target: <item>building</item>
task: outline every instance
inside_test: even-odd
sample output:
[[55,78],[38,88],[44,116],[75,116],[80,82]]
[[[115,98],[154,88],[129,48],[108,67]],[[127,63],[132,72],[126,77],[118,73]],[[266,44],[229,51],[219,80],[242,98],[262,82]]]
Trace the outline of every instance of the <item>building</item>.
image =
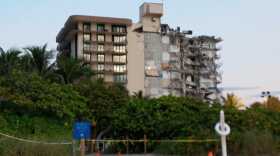
[[159,3],[144,3],[140,8],[140,14],[139,22],[133,24],[132,20],[124,18],[118,18],[74,15],[69,17],[64,26],[57,35],[58,51],[65,54],[70,57],[81,59],[90,64],[92,68],[97,73],[96,78],[103,78],[106,83],[116,82],[124,84],[131,93],[142,91],[145,96],[154,97],[158,97],[164,95],[184,96],[188,95],[197,96],[206,99],[217,99],[219,92],[217,86],[221,81],[221,77],[218,71],[218,66],[217,61],[219,57],[217,53],[219,49],[215,45],[222,40],[213,36],[204,36],[192,37],[192,31],[181,31],[179,27],[175,29],[170,28],[167,24],[161,24],[161,18],[163,15],[163,5]]
[[82,59],[90,64],[93,70],[95,70],[97,74],[97,77],[102,78],[107,82],[119,82],[126,83],[127,78],[127,28],[132,25],[132,21],[128,19],[114,18],[103,17],[87,16],[71,16],[67,21],[57,36],[58,48],[59,51],[71,57]]

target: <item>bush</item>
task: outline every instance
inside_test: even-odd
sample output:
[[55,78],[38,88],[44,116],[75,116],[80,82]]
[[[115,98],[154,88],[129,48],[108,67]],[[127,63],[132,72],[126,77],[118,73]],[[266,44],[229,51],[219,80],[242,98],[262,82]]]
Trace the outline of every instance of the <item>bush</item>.
[[4,140],[0,142],[0,155],[3,156],[67,156],[71,155],[71,145],[47,145],[39,144],[25,143],[7,140],[6,140],[2,138]]
[[277,143],[270,132],[263,132],[257,131],[259,132],[253,131],[249,131],[240,135],[238,139],[229,142],[229,150],[231,154],[232,155],[247,156],[251,155],[258,156],[278,156],[277,152],[278,153],[279,152],[277,148]]
[[216,147],[212,144],[202,143],[181,143],[169,142],[171,143],[164,142],[166,143],[161,143],[155,147],[154,153],[161,155],[178,155],[197,156],[203,156],[207,155],[209,149],[213,150],[213,147]]
[[86,104],[87,99],[79,94],[70,84],[68,85],[53,83],[40,77],[37,73],[28,73],[20,71],[14,70],[10,76],[6,77],[0,77],[0,95],[1,99],[0,111],[9,110],[13,112],[22,114],[41,115],[56,117],[61,119],[65,119],[74,121],[75,118],[80,115],[88,116]]

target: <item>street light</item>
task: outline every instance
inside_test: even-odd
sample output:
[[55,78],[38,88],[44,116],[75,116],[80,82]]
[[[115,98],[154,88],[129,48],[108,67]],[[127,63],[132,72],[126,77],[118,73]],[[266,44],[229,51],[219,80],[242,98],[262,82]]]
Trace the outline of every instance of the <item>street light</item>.
[[270,91],[262,91],[261,96],[263,98],[267,97],[270,98],[271,98],[271,94]]

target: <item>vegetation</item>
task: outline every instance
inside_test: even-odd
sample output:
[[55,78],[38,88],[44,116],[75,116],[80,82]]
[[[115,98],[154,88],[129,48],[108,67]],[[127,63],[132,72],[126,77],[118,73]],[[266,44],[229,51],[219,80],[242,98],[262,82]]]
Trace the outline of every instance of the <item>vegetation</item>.
[[263,108],[268,109],[272,111],[275,111],[280,112],[280,101],[278,97],[275,97],[271,96],[273,97],[268,97],[266,101],[262,102],[256,102],[252,104],[252,107],[257,108]]
[[[275,155],[279,152],[280,130],[280,100],[274,96],[262,103],[256,103],[251,107],[246,109],[240,100],[232,94],[228,95],[224,107],[217,103],[211,104],[189,97],[182,97],[164,96],[156,99],[144,97],[141,92],[129,97],[127,90],[120,84],[106,84],[101,80],[95,80],[91,79],[93,73],[87,65],[78,60],[67,58],[62,55],[57,56],[56,61],[52,63],[53,52],[45,46],[25,48],[24,51],[12,49],[5,52],[0,48],[0,131],[15,136],[37,140],[52,141],[70,141],[72,125],[75,120],[87,120],[95,124],[95,131],[98,138],[126,139],[143,139],[144,135],[153,140],[166,139],[219,139],[213,128],[218,119],[219,110],[224,109],[227,123],[231,126],[232,132],[228,139],[230,153],[234,155]],[[19,156],[32,155],[68,155],[70,146],[44,146],[14,142],[4,137],[0,137],[0,155],[14,155]],[[169,154],[196,155],[205,155],[209,149],[219,153],[219,142],[199,143],[165,143],[149,142],[147,151]],[[130,152],[143,152],[143,146],[130,145]],[[125,151],[123,144],[111,149],[113,151]],[[49,148],[53,150],[45,150]]]
[[55,69],[53,69],[54,71],[52,74],[56,76],[57,80],[59,80],[58,82],[65,84],[73,83],[76,80],[78,80],[82,78],[90,78],[93,74],[89,66],[81,61],[76,59],[67,57],[63,55],[59,55],[57,58],[57,60],[55,63]]
[[42,46],[43,47],[37,46],[29,47],[25,48],[25,57],[24,57],[27,61],[24,63],[29,63],[29,68],[33,69],[33,70],[37,71],[38,74],[42,76],[46,76],[50,71],[52,66],[50,64],[53,57],[54,52],[51,50],[47,50],[47,46],[46,44]]
[[238,109],[245,109],[245,105],[241,100],[241,99],[232,93],[231,94],[227,94],[224,104],[225,106],[234,107]]

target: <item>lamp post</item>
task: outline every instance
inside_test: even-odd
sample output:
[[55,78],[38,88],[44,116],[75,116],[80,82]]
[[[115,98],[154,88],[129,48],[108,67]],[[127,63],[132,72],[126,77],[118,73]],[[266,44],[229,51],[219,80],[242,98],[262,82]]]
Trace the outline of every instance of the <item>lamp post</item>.
[[264,102],[267,103],[269,98],[271,98],[271,94],[270,91],[262,91],[261,94],[261,98],[264,98]]
[[270,98],[271,96],[271,95],[270,91],[262,91],[261,96],[263,98],[267,97]]

